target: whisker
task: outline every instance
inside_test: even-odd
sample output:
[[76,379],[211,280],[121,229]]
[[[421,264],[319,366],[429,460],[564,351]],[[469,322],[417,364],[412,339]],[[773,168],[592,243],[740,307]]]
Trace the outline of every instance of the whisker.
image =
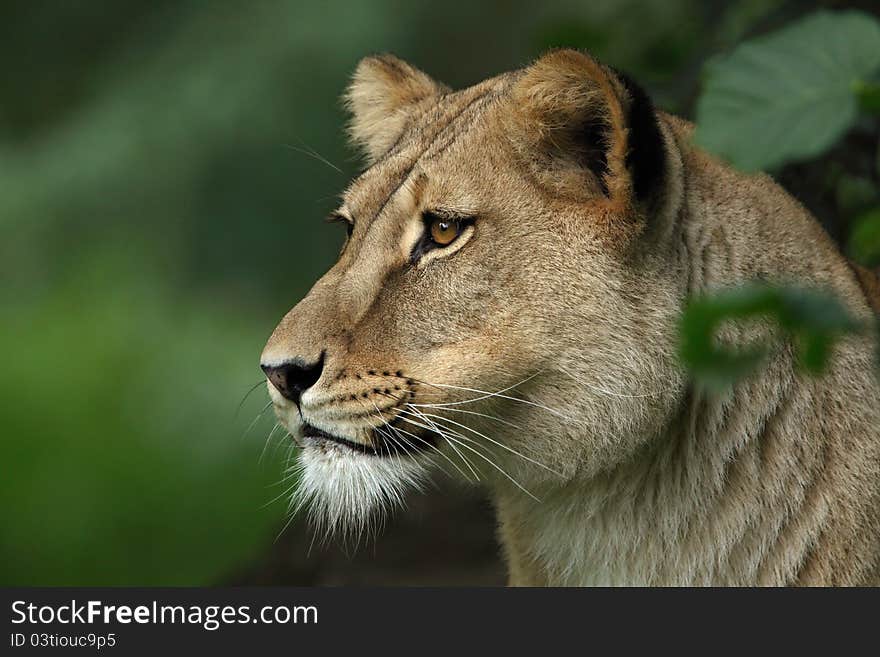
[[[490,392],[465,388],[458,388],[460,389],[479,393],[485,395],[468,401],[476,401],[488,398],[498,394],[508,392],[524,384],[538,376],[543,371],[539,371],[529,376],[494,393]],[[437,384],[414,378],[412,378],[413,381],[436,388],[442,392],[444,388],[456,388],[456,386],[452,386],[448,384]]]
[[321,162],[339,173],[344,175],[343,170],[331,162],[305,143],[303,140],[298,138],[300,142],[304,144],[304,148],[289,144],[284,144],[285,147],[313,158],[318,161]]
[[[497,464],[466,443],[472,443],[476,446],[480,446],[475,441],[453,430],[444,425],[445,432],[438,430],[450,443],[451,446],[455,443],[472,452],[484,460],[497,470],[531,498],[540,503],[541,500],[529,491],[521,484]],[[452,434],[466,442],[460,442],[456,441],[452,438]],[[431,420],[426,417],[425,420],[432,424]]]
[[438,449],[428,441],[417,435],[398,427],[388,424],[389,429],[414,452],[420,451],[433,467],[440,469],[446,476],[451,478],[451,474],[435,460],[430,452],[421,450],[410,440],[402,435],[402,432],[424,444],[428,449],[432,449],[438,454],[443,457],[458,469],[457,464],[450,460],[448,456]]
[[[297,502],[296,496],[291,496],[290,500],[287,507],[287,519],[272,543],[276,543],[288,528],[307,500],[301,497]],[[289,469],[294,470],[294,475],[300,474],[303,468],[294,460],[294,465]],[[288,453],[288,463],[289,461],[289,456],[293,448]],[[289,490],[292,492],[296,484]]]
[[416,405],[420,407],[431,407],[436,408],[461,405],[495,397],[522,403],[545,410],[561,418],[571,421],[572,419],[559,411],[542,404],[525,399],[503,394],[504,392],[524,383],[538,375],[540,373],[536,373],[520,382],[498,392],[494,393],[477,389],[447,384],[443,384],[423,382],[427,385],[436,387],[453,389],[476,393],[482,396],[460,401],[435,403],[421,404]]
[[[425,425],[406,418],[405,421],[425,429],[433,431],[437,433],[448,441],[453,450],[471,472],[478,483],[480,478],[474,466],[458,449],[455,443],[449,439],[448,435],[449,431],[445,431],[417,410],[413,408],[414,414],[399,408],[401,413],[409,415],[414,415],[425,420],[430,426]],[[470,478],[465,475],[465,478],[470,482]]]
[[[389,439],[396,446],[395,455],[398,461],[398,465],[402,468],[402,464],[400,460],[400,451],[403,451],[402,446],[391,436],[382,431],[379,434]],[[391,428],[390,424],[385,420],[375,403],[370,400],[380,420],[386,427]],[[374,427],[373,431],[379,431],[380,427]]]
[[[363,408],[364,408],[368,415],[374,413],[367,407],[366,407],[360,399],[357,399],[358,404]],[[371,446],[374,456],[378,456],[379,453],[376,447],[375,441],[371,441]],[[384,423],[384,417],[383,419],[380,414],[380,418]],[[378,411],[378,408],[375,407],[375,404],[373,404],[374,408]]]
[[242,437],[242,441],[246,438],[250,432],[263,416],[268,409],[273,405],[271,399],[261,410],[251,423],[249,424]]
[[258,460],[258,462],[260,465],[263,461],[264,456],[275,432],[281,425],[276,422],[269,434],[266,440]]
[[[393,430],[399,430],[404,432],[423,443],[428,447],[445,458],[447,461],[461,473],[467,481],[471,481],[470,477],[447,455],[435,445],[421,437],[400,428],[395,428],[389,424],[388,426]],[[479,481],[479,477],[469,462],[460,454],[455,446],[451,445],[456,454],[462,459],[473,474],[476,480]],[[411,423],[422,428],[442,434],[436,427],[429,427],[411,422],[410,420],[405,420]],[[389,393],[379,393],[385,396],[391,398],[401,403],[404,399]],[[398,412],[404,409],[397,409]],[[444,470],[449,477],[449,473]]]
[[[518,430],[523,431],[525,430],[520,426],[492,415],[464,409],[456,408],[448,408],[449,411],[482,417],[488,419]],[[407,405],[412,406],[412,404],[407,403]]]
[[260,508],[264,509],[270,506],[276,502],[283,498],[287,498],[293,491],[296,488],[297,484],[296,482],[275,497],[261,506]]
[[650,392],[642,394],[631,394],[619,393],[597,386],[586,381],[581,378],[576,376],[561,366],[557,366],[558,371],[568,376],[578,384],[610,397],[635,399],[653,397],[657,396],[662,393],[656,392]]
[[[454,436],[470,444],[478,446],[486,450],[494,457],[494,452],[488,447],[478,442],[472,438],[458,431],[447,425],[439,424],[415,409],[412,410],[426,422],[430,424],[431,429],[439,433],[444,437]],[[400,410],[402,414],[411,415],[410,411]],[[403,418],[408,422],[416,424],[410,418]],[[454,445],[450,445],[452,446],[454,450]]]
[[[477,442],[473,439],[445,425],[439,426],[429,418],[424,418],[427,422],[431,423],[432,427],[445,438],[454,450],[457,445],[479,456],[486,461],[496,469],[535,499],[538,499],[529,492],[516,481],[496,463],[490,460],[480,452],[475,451],[474,447],[478,447],[486,450],[494,457],[494,453],[485,446]],[[473,467],[468,459],[463,459],[468,463],[469,467]],[[407,420],[409,423],[413,420]]]
[[528,456],[523,454],[512,448],[468,426],[448,418],[428,413],[423,414],[439,421],[444,421],[449,422],[456,426],[471,432],[516,455],[531,463],[540,467],[560,477],[564,477],[563,474],[544,464]]
[[[469,445],[463,442],[459,442],[459,445],[463,448],[467,449],[484,460],[497,470],[518,488],[534,500],[540,504],[541,500],[533,494],[502,468],[493,461]],[[452,438],[447,437],[451,442]]]
[[249,396],[258,388],[266,383],[266,379],[263,378],[257,382],[246,392],[241,400],[237,406],[235,413],[233,417],[233,421],[237,419],[242,408]]
[[[510,422],[496,416],[465,409],[454,408],[450,408],[451,411],[466,414],[478,416],[488,419],[518,430],[523,431],[523,427]],[[398,402],[401,402],[411,407],[420,406],[405,401],[407,397],[396,396],[390,393],[380,392],[379,394],[390,398]]]
[[[466,480],[470,481],[470,478],[459,468],[457,464],[453,461],[435,445],[424,439],[410,432],[404,432],[428,446],[442,456],[454,466],[458,471],[462,473]],[[388,397],[399,403],[404,401],[405,398],[399,397],[389,393],[379,392],[384,396]],[[405,418],[407,422],[436,433],[441,433],[434,427],[429,427],[415,423]],[[403,408],[395,408],[394,411],[398,413],[402,412]],[[471,470],[473,473],[473,469],[467,460],[463,459]],[[453,446],[453,450],[461,457],[457,450]],[[479,477],[474,473],[477,481],[479,481]],[[393,429],[395,428],[388,425]]]
[[[386,421],[380,409],[372,402],[378,416],[385,426],[396,435],[411,448],[417,451],[416,446],[407,439],[400,435],[399,431],[403,431],[409,435],[423,443],[430,448],[434,448],[437,453],[446,458],[453,466],[458,467],[455,463],[428,441],[416,435],[401,429],[396,428]],[[434,466],[443,471],[446,476],[451,477],[448,471],[437,463],[427,452],[425,455],[433,467]],[[379,426],[374,429],[379,431]]]

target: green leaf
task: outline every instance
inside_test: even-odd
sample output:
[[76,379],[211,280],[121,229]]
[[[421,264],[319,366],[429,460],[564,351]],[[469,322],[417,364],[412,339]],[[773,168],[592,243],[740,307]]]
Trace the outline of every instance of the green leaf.
[[849,253],[853,259],[863,265],[870,267],[880,265],[880,206],[864,214],[856,220],[855,225],[850,236],[849,245]]
[[769,345],[757,344],[737,350],[723,348],[716,343],[715,333],[725,321],[755,318],[771,318],[799,348],[799,364],[812,374],[822,373],[828,361],[835,340],[844,334],[858,332],[864,329],[834,296],[816,291],[785,287],[776,287],[758,283],[723,291],[713,296],[691,300],[682,316],[680,353],[682,361],[699,381],[712,388],[724,388],[752,373],[767,355]]
[[860,107],[864,112],[872,114],[880,114],[880,84],[876,83],[862,83],[856,85],[856,92]]
[[838,208],[842,214],[851,216],[858,215],[867,210],[871,209],[880,202],[880,189],[870,177],[853,175],[844,172],[838,175],[834,189],[835,198]]
[[785,163],[814,157],[823,152],[841,137],[857,117],[860,91],[867,88],[865,83],[880,69],[880,21],[858,11],[834,12],[819,11],[775,33],[744,43],[726,57],[714,59],[707,64],[704,90],[698,102],[695,142],[745,170],[772,169]]

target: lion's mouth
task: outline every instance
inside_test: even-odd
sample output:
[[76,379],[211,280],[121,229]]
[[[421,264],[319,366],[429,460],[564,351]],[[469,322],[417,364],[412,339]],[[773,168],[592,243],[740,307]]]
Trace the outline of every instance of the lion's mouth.
[[433,431],[421,429],[412,430],[408,429],[404,430],[396,427],[391,424],[371,431],[371,444],[360,443],[325,431],[307,423],[302,426],[302,435],[304,439],[318,442],[325,441],[341,445],[354,451],[370,456],[383,457],[414,454],[436,448],[441,436]]
[[304,439],[318,441],[327,441],[340,444],[353,450],[361,452],[365,454],[375,455],[379,452],[373,446],[359,443],[327,432],[312,425],[308,424],[304,424],[302,428],[302,434]]

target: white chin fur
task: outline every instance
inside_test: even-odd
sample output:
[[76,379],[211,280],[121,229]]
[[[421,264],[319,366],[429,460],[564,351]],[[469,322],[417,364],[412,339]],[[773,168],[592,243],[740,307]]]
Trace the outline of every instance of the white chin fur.
[[428,470],[413,456],[377,456],[359,453],[345,446],[323,441],[317,442],[308,441],[297,457],[299,482],[291,504],[295,513],[306,506],[318,533],[327,536],[338,534],[359,538],[364,532],[370,533],[385,517],[390,510],[403,505],[405,493],[412,488],[421,489],[427,480]]

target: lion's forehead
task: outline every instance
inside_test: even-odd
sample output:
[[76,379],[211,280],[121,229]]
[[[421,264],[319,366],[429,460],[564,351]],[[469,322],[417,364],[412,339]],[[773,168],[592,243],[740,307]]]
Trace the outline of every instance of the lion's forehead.
[[414,113],[398,140],[377,161],[354,180],[343,195],[344,203],[358,220],[372,221],[387,207],[392,197],[408,183],[428,171],[436,170],[445,153],[464,136],[476,130],[493,128],[493,118],[488,110],[505,96],[507,87],[506,78],[495,78],[461,91],[450,93],[431,101]]

